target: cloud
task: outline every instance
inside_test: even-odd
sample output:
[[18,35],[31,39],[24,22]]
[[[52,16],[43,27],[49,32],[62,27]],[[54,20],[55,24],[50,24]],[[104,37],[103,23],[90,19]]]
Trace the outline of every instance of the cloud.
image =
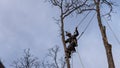
[[[12,62],[12,58],[16,58],[21,56],[23,49],[30,48],[31,48],[32,52],[36,52],[35,55],[41,57],[41,55],[43,55],[45,51],[52,46],[57,45],[53,42],[56,42],[57,36],[58,35],[57,32],[58,29],[56,24],[54,22],[56,21],[53,21],[52,17],[56,15],[51,14],[52,11],[53,13],[52,7],[50,10],[50,6],[42,1],[38,0],[4,0],[0,0],[0,27],[0,47],[1,45],[0,52],[0,57],[5,60],[5,65],[9,68],[9,64]],[[16,54],[20,54],[18,55],[16,57]],[[39,56],[38,54],[39,52]]]
[[[59,31],[58,25],[56,25],[54,19],[53,21],[53,17],[57,17],[59,16],[59,12],[58,9],[54,9],[50,4],[46,3],[45,4],[43,0],[0,0],[0,47],[0,56],[4,61],[5,64],[7,68],[11,68],[9,66],[13,60],[23,55],[23,50],[27,48],[31,48],[31,52],[36,56],[40,57],[41,58],[47,51],[47,49],[52,47],[55,45],[61,45],[62,43],[58,41],[61,41],[61,39],[58,29]],[[106,68],[107,66],[107,62],[104,47],[103,45],[101,36],[98,25],[96,20],[94,20],[85,33],[80,39],[78,42],[79,44],[79,49],[78,47],[83,63],[84,63],[86,68]],[[115,47],[115,45],[113,47],[113,51],[115,59],[115,62],[117,66],[118,68],[119,66],[117,59],[118,61],[118,56],[119,46]],[[79,63],[77,54],[74,54],[76,58],[74,61],[76,68],[80,65],[77,63]],[[65,22],[70,22],[69,25],[73,25],[74,28],[74,25],[70,23],[75,21],[68,19],[69,20]],[[116,25],[119,19],[115,17],[114,22],[115,20],[115,24],[113,25]],[[71,28],[73,26],[67,28],[67,25],[66,28],[68,31],[69,29],[73,30],[75,29]],[[79,32],[83,32],[81,30],[83,29],[79,28]],[[117,44],[117,43],[112,42],[112,44]],[[108,37],[111,39],[112,39],[110,36]],[[120,31],[118,29],[116,30]],[[78,22],[79,18],[77,21]],[[62,45],[61,47],[63,48]],[[115,27],[117,28],[119,27]],[[117,34],[119,34],[118,32]]]

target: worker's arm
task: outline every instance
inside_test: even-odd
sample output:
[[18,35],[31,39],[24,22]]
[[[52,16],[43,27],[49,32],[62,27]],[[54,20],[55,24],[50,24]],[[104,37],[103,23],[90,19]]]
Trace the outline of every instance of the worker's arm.
[[77,26],[74,33],[75,38],[76,37],[80,34],[79,33],[77,29]]

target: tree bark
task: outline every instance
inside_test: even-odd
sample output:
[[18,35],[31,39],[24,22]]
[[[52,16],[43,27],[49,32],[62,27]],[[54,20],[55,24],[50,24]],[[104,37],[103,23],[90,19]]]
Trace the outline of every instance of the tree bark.
[[98,23],[102,36],[104,45],[106,52],[108,64],[108,68],[115,68],[114,62],[112,54],[112,45],[110,44],[109,43],[107,39],[106,33],[106,29],[105,26],[102,25],[101,17],[100,14],[101,16],[100,11],[100,0],[97,1],[95,0],[94,1],[96,5],[96,9],[97,15]]
[[68,56],[66,52],[67,49],[66,48],[65,38],[64,33],[64,19],[62,15],[64,14],[61,14],[61,31],[62,41],[64,49],[65,56],[66,58],[67,68],[70,68],[70,62]]

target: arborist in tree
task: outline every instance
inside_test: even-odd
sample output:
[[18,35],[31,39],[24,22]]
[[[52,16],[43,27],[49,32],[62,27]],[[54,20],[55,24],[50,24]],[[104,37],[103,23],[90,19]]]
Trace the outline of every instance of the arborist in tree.
[[73,35],[71,33],[67,32],[66,31],[66,35],[68,38],[69,39],[65,40],[65,43],[69,43],[68,47],[67,48],[67,52],[66,50],[67,54],[67,55],[70,59],[71,57],[71,53],[76,52],[76,51],[75,47],[78,46],[77,41],[77,37],[79,34],[78,29],[77,31],[77,26]]

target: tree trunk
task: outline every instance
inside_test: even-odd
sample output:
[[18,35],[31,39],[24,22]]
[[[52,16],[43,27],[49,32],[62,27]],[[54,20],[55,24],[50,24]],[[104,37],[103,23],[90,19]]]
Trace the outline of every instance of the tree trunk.
[[67,49],[66,48],[65,38],[64,33],[64,19],[61,13],[61,31],[62,41],[64,49],[65,56],[66,58],[67,68],[70,68],[70,64],[68,56],[66,52]]
[[100,13],[100,0],[97,1],[97,2],[94,0],[94,1],[96,5],[96,9],[97,15],[98,23],[102,36],[104,45],[106,52],[108,64],[108,68],[115,68],[115,67],[112,54],[112,49],[111,51],[112,47],[110,43],[109,45],[106,34],[106,30],[105,26],[102,25],[102,23]]

